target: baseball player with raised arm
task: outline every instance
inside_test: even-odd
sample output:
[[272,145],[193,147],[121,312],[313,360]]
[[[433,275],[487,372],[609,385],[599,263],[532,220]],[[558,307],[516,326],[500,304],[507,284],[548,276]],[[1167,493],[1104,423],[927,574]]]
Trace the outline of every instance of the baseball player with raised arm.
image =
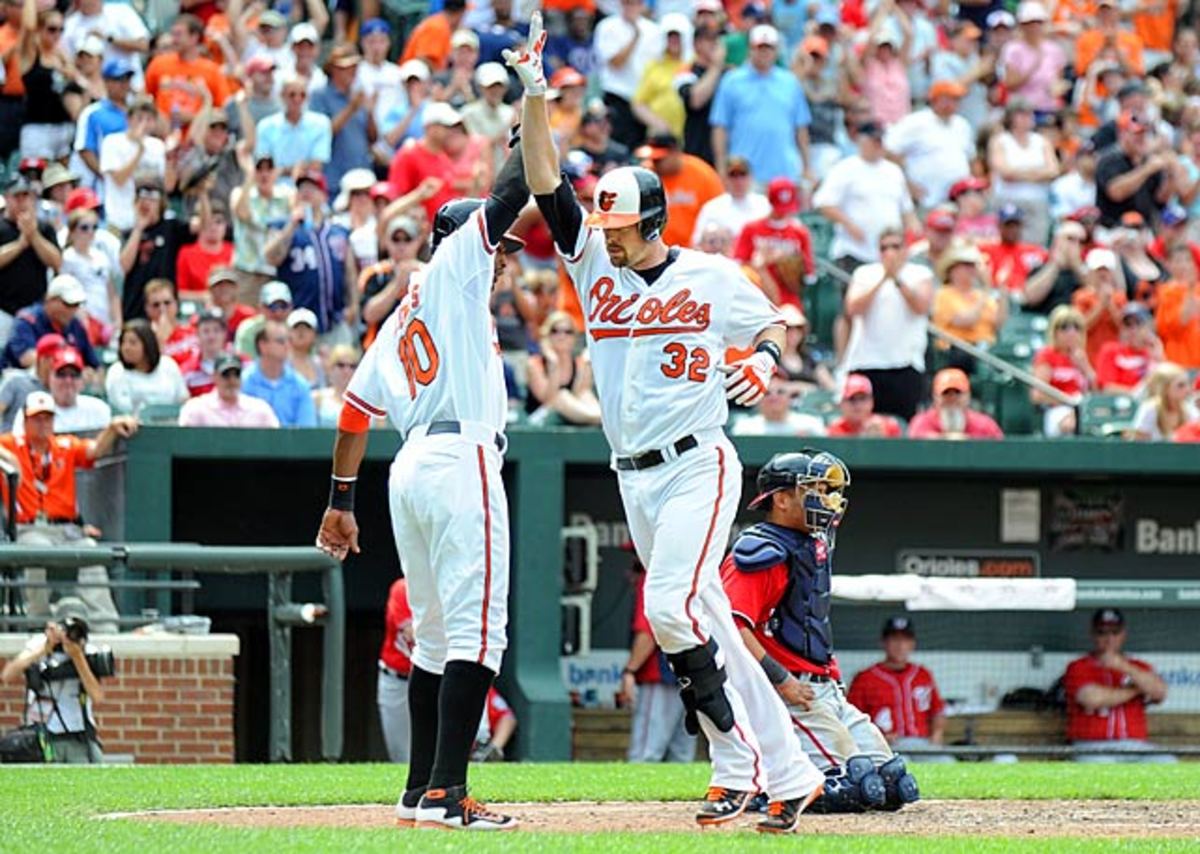
[[[579,293],[606,435],[631,535],[647,573],[644,592],[645,616],[679,683],[689,731],[703,730],[712,748],[711,788],[695,819],[701,826],[723,823],[739,816],[759,789],[767,791],[771,804],[758,829],[765,832],[792,832],[806,804],[821,793],[823,778],[794,740],[785,707],[739,637],[718,573],[726,539],[738,506],[743,468],[722,429],[728,417],[727,396],[746,405],[761,399],[780,356],[785,331],[780,314],[732,261],[666,245],[660,236],[667,217],[661,180],[650,170],[625,167],[608,172],[595,187],[596,211],[588,216],[561,175],[547,115],[541,54],[545,39],[539,13],[533,13],[527,47],[505,55],[525,86],[523,137],[527,180]],[[727,367],[719,363],[730,346],[754,349],[750,358]]]
[[815,765],[827,775],[824,794],[809,809],[813,812],[859,812],[865,809],[896,809],[919,798],[916,782],[869,716],[847,701],[833,647],[831,616],[832,569],[836,530],[846,509],[850,473],[844,462],[830,453],[807,449],[774,455],[756,476],[757,495],[748,506],[765,510],[766,518],[739,533],[720,573],[744,642],[788,706],[798,741]]
[[434,216],[431,264],[413,276],[403,304],[388,318],[349,382],[335,440],[330,503],[317,536],[317,546],[337,559],[359,550],[353,509],[355,480],[364,454],[370,418],[387,416],[405,440],[390,469],[389,496],[395,541],[408,582],[415,641],[409,685],[411,747],[407,783],[395,810],[401,825],[503,831],[517,826],[515,819],[491,811],[467,795],[468,759],[487,695],[505,651],[509,576],[509,517],[501,472],[507,406],[501,356],[488,304],[495,280],[504,270],[506,254],[520,249],[520,241],[505,234],[528,199],[519,145],[502,166],[490,198],[449,201]]

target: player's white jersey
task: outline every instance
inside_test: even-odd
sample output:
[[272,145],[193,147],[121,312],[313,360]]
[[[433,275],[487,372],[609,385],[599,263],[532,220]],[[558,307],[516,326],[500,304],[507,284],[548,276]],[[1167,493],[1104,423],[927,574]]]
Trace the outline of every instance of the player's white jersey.
[[501,356],[490,307],[496,248],[487,242],[482,208],[440,244],[430,264],[411,278],[410,288],[401,305],[387,319],[353,375],[345,396],[347,402],[372,417],[387,416],[403,437],[416,427],[443,420],[479,422],[501,433],[506,423],[507,397]]
[[723,375],[718,369],[728,347],[747,348],[761,330],[784,319],[761,291],[746,278],[735,261],[683,248],[654,284],[649,285],[632,269],[616,267],[609,261],[602,230],[582,227],[574,253],[564,258],[580,300],[587,327],[587,339],[606,437],[615,454],[625,456],[663,448],[689,434],[726,425],[728,414]]

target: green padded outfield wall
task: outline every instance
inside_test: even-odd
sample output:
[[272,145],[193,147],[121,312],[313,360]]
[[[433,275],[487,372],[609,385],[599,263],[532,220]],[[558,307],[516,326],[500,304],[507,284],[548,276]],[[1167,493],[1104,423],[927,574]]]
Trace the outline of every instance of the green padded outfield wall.
[[[839,573],[894,572],[901,558],[934,560],[955,571],[983,550],[986,557],[1022,572],[1036,564],[1042,575],[1088,578],[1197,578],[1200,568],[1200,449],[1186,445],[1128,444],[1091,440],[1011,440],[996,443],[829,440],[813,442],[846,458],[853,472],[850,512],[839,536]],[[593,604],[593,647],[623,646],[627,639],[630,603],[627,575],[629,556],[618,548],[625,537],[615,482],[603,437],[593,430],[512,431],[505,471],[513,531],[510,647],[500,685],[521,719],[516,752],[527,759],[560,759],[569,755],[569,710],[558,664],[563,524],[584,519],[596,523],[602,542],[600,580]],[[332,433],[320,430],[253,431],[145,428],[128,447],[124,536],[131,541],[181,541],[208,544],[291,545],[311,543],[325,501]],[[386,474],[399,442],[393,432],[372,433],[358,499],[363,554],[348,561],[347,759],[379,757],[374,667],[387,588],[399,571],[387,508]],[[205,578],[195,608],[243,635],[243,659],[239,664],[239,759],[259,759],[265,721],[250,689],[265,676],[261,646],[265,584],[261,579]],[[305,699],[320,679],[309,643],[302,632],[297,647],[297,757],[309,757],[315,707]],[[749,500],[754,470],[773,453],[800,444],[757,437],[736,442],[747,470],[742,502]],[[871,643],[875,616],[857,626],[839,622],[839,643]],[[1010,618],[993,624],[1008,631],[980,631],[989,646],[1003,645],[1021,631]],[[297,599],[320,595],[297,579]],[[472,484],[446,484],[470,499]]]

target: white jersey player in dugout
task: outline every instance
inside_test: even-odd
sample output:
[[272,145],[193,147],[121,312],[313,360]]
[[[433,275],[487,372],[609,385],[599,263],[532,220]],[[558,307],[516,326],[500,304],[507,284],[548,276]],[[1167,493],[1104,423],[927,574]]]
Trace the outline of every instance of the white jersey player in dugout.
[[518,823],[475,802],[467,793],[467,762],[487,694],[506,648],[509,547],[508,509],[501,473],[507,403],[501,358],[489,306],[493,283],[503,270],[505,255],[524,245],[505,233],[528,200],[519,145],[504,163],[488,200],[468,199],[445,203],[434,218],[432,261],[413,281],[399,308],[385,322],[349,383],[335,441],[331,495],[317,538],[317,547],[339,559],[359,550],[353,510],[354,485],[365,450],[369,417],[387,416],[405,440],[390,469],[389,495],[394,537],[408,583],[415,642],[409,686],[411,748],[407,782],[396,808],[400,825],[506,831]]
[[[533,15],[527,48],[505,55],[523,82],[526,94],[522,130],[527,180],[568,268],[586,318],[588,347],[631,537],[646,570],[645,615],[679,682],[690,730],[702,728],[711,745],[712,785],[695,818],[702,825],[719,824],[741,815],[756,792],[766,790],[771,803],[759,831],[788,832],[796,828],[800,812],[822,792],[823,777],[798,746],[785,706],[741,641],[718,572],[741,492],[742,467],[722,428],[728,417],[726,395],[744,404],[760,400],[777,365],[784,334],[781,315],[731,261],[685,249],[668,248],[659,236],[667,214],[662,182],[649,170],[625,167],[604,175],[595,189],[595,212],[587,216],[560,173],[546,110],[541,52],[545,41],[539,12]],[[719,364],[727,347],[756,348],[750,358],[727,367]]]

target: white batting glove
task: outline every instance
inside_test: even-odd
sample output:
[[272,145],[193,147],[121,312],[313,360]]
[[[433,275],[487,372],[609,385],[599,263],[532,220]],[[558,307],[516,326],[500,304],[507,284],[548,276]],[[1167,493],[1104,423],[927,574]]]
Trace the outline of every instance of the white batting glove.
[[507,65],[513,69],[520,79],[527,95],[542,96],[546,93],[547,85],[543,67],[543,51],[547,36],[543,29],[541,11],[534,11],[531,18],[527,45],[520,52],[513,50],[503,50],[503,57]]
[[769,353],[760,351],[754,353],[746,359],[721,367],[722,372],[726,374],[725,386],[727,398],[742,406],[751,406],[757,403],[765,396],[769,382],[777,369],[776,362]]

